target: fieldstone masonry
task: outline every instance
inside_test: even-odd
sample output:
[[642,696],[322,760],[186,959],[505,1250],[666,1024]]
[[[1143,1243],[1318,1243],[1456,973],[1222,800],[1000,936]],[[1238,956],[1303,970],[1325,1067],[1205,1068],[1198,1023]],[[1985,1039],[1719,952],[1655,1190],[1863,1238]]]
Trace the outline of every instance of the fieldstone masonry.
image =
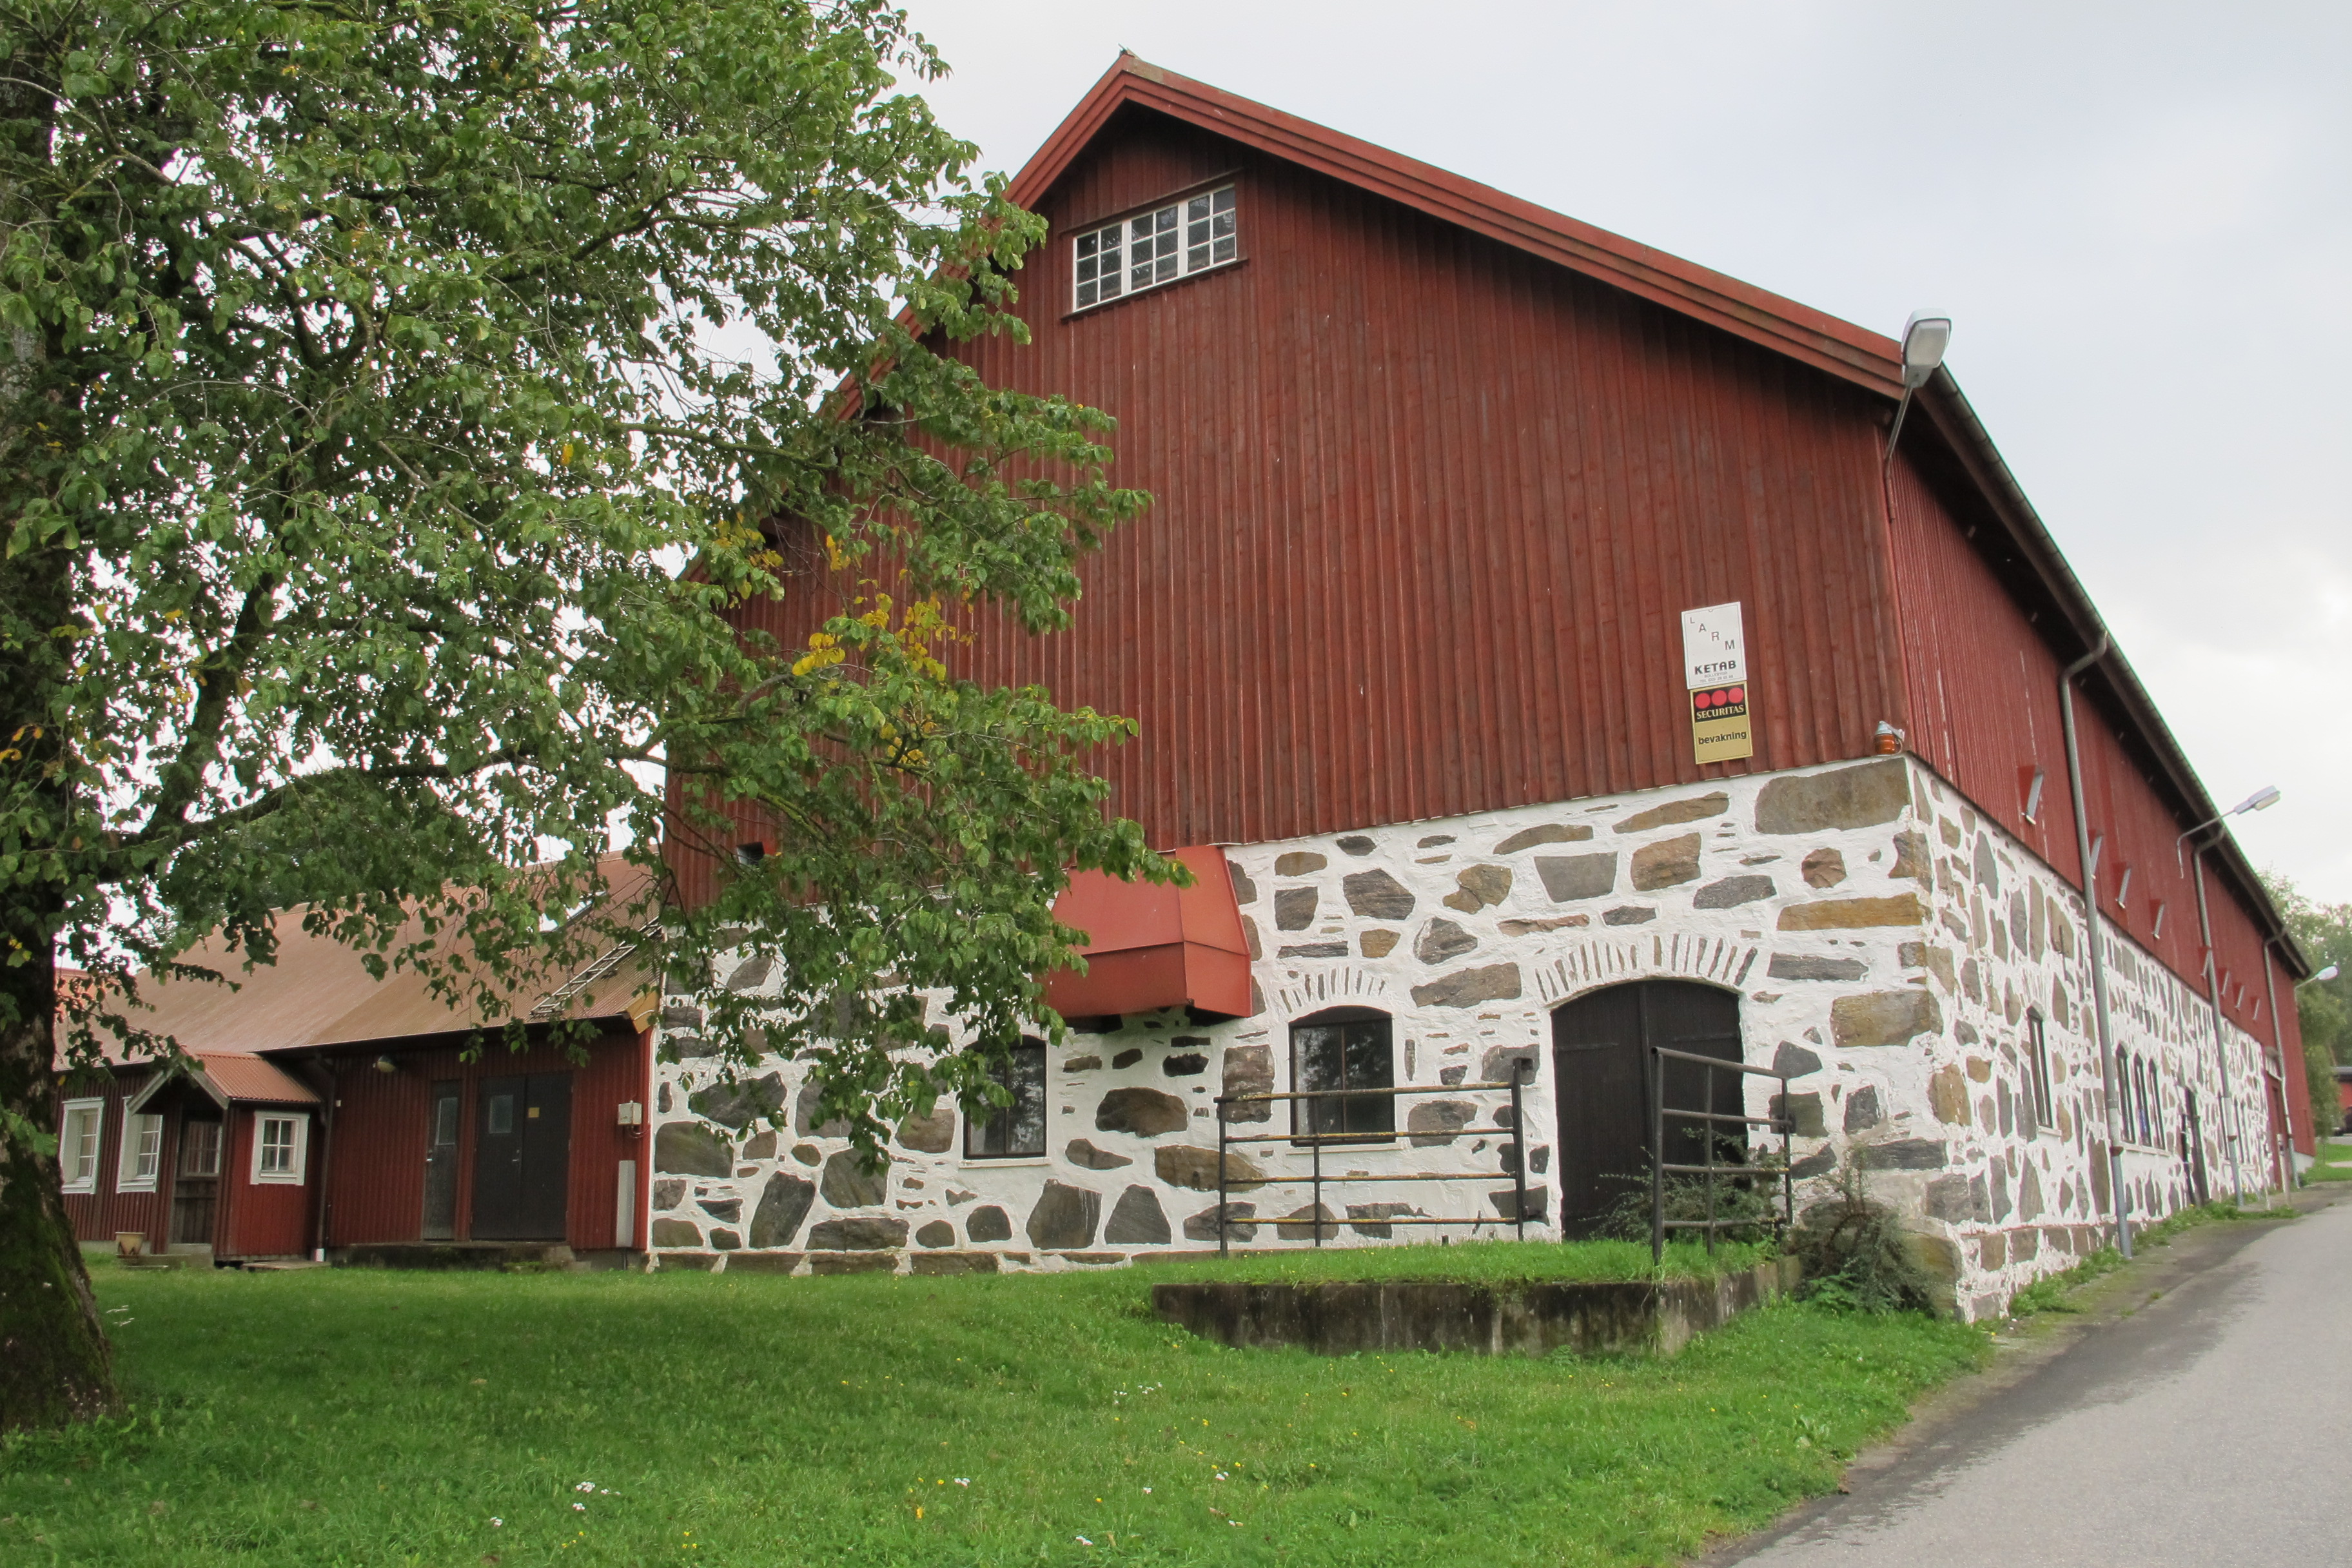
[[[1907,1219],[1962,1316],[1998,1314],[2016,1289],[2101,1243],[2108,1218],[2105,1109],[2092,1042],[2082,900],[2049,868],[1916,759],[1900,756],[1684,789],[1505,811],[1229,851],[1263,1008],[1248,1019],[1202,1024],[1177,1010],[1125,1017],[1107,1033],[1071,1034],[1048,1068],[1049,1155],[1016,1161],[966,1161],[955,1107],[900,1125],[887,1173],[859,1169],[839,1125],[811,1125],[814,1099],[793,1063],[727,1082],[698,1047],[699,1008],[676,998],[664,1009],[654,1146],[652,1251],[665,1266],[833,1272],[889,1267],[925,1272],[1098,1266],[1159,1251],[1234,1245],[1434,1239],[1412,1215],[1480,1216],[1449,1234],[1507,1234],[1513,1187],[1494,1128],[1509,1105],[1496,1090],[1402,1101],[1397,1144],[1325,1152],[1326,1173],[1454,1173],[1459,1180],[1328,1188],[1325,1212],[1310,1209],[1304,1153],[1279,1142],[1236,1147],[1223,1173],[1232,1199],[1220,1217],[1213,1096],[1289,1089],[1288,1023],[1335,1005],[1370,1006],[1393,1015],[1398,1082],[1445,1087],[1497,1081],[1526,1061],[1528,1214],[1548,1217],[1557,1123],[1549,1013],[1572,998],[1622,982],[1674,976],[1737,990],[1748,1059],[1790,1070],[1796,1171],[1810,1182],[1851,1151]],[[2192,988],[2110,928],[2106,933],[2116,1044],[2157,1068],[2160,1144],[2126,1146],[2124,1170],[2135,1214],[2152,1219],[2192,1201],[2186,1092],[2194,1089],[2212,1190],[2231,1191],[2230,1134],[2263,1126],[2254,1042],[2232,1027],[2226,1109],[2207,1007]],[[2050,1067],[2050,1123],[2033,1114],[2031,1043],[2037,1016]],[[1237,1114],[1237,1136],[1286,1129],[1287,1104]],[[729,970],[730,987],[758,991],[771,972],[754,958]],[[2259,1133],[2236,1146],[2248,1186],[2263,1184]],[[1774,1081],[1751,1078],[1751,1113],[1764,1114]]]

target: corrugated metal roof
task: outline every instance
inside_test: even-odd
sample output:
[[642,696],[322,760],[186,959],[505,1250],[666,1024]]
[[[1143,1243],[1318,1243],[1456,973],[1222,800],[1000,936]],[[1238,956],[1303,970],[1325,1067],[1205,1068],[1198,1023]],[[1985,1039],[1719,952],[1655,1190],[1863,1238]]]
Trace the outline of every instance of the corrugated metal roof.
[[[141,1000],[153,1009],[131,1015],[140,1026],[173,1038],[184,1051],[202,1057],[248,1058],[254,1053],[312,1047],[351,1045],[500,1026],[471,1005],[451,1007],[414,971],[402,968],[377,981],[353,949],[302,929],[303,910],[281,911],[274,921],[279,943],[276,963],[247,971],[244,958],[210,936],[181,958],[181,963],[213,970],[227,982],[141,977]],[[618,1016],[650,981],[643,959],[634,952],[586,987],[569,995],[549,1019]],[[516,1013],[530,1016],[535,1001],[565,989],[572,974],[536,975],[509,990]],[[606,901],[625,904],[646,888],[645,873],[614,857],[604,868],[614,886]]]

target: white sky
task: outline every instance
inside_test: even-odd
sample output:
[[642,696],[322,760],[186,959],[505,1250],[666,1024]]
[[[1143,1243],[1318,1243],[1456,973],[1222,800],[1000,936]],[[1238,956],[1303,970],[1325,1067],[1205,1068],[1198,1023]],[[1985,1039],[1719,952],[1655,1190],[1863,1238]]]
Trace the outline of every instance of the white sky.
[[2239,823],[2248,853],[2324,900],[2352,901],[2352,5],[1756,3],[1396,5],[1379,0],[1193,0],[1176,5],[1118,0],[908,0],[914,18],[956,70],[929,92],[948,127],[981,144],[988,167],[1016,170],[1125,45],[1150,60],[1486,183],[1892,335],[1922,305],[1956,317],[1950,365],[2221,805],[2276,782],[2283,803]]

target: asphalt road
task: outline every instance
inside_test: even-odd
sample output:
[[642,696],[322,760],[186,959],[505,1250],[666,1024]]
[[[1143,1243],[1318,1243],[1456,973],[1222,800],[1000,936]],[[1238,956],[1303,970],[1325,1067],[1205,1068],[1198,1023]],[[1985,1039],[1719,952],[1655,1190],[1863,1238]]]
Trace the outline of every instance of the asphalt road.
[[1858,1464],[1850,1489],[1712,1563],[1818,1568],[2157,1565],[2352,1564],[2352,1489],[2342,1462],[2352,1450],[2352,1202],[2339,1202],[2293,1222],[2210,1227],[2149,1253],[2152,1266],[2117,1282],[2130,1313],[2088,1328],[2013,1381],[1938,1421],[1881,1465]]

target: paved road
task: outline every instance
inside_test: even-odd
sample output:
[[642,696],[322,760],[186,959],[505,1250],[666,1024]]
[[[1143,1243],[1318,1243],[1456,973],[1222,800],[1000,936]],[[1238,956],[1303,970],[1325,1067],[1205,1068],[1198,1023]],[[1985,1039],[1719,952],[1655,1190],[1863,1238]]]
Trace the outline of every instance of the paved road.
[[2352,1564],[2352,1484],[2343,1463],[2352,1446],[2352,1205],[2346,1201],[2289,1224],[2218,1227],[2182,1238],[2166,1278],[2134,1281],[2137,1296],[2165,1284],[2167,1293],[2127,1317],[2095,1329],[2014,1384],[1950,1419],[1883,1469],[1851,1479],[1853,1491],[1718,1563],[1814,1568],[1984,1568],[2290,1564]]

